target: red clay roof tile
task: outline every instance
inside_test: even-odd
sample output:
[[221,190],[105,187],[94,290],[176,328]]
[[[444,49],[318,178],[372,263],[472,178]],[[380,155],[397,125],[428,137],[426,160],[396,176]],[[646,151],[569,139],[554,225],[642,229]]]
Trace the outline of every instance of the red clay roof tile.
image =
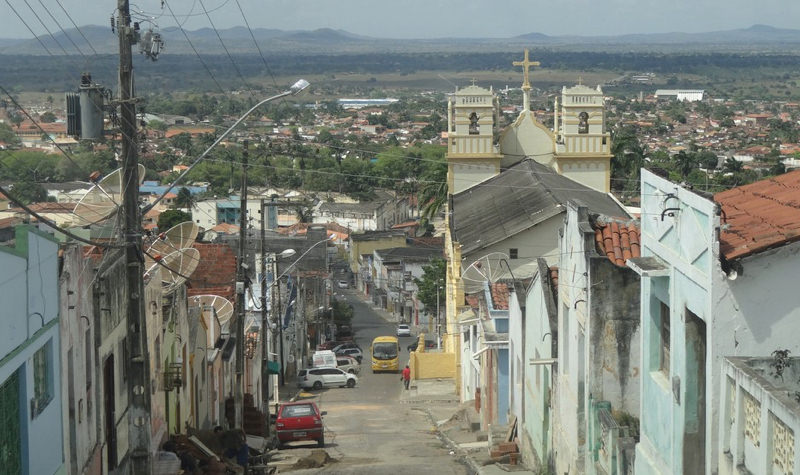
[[499,283],[493,283],[490,288],[491,292],[492,301],[494,309],[499,310],[508,310],[509,306],[509,290],[507,284],[498,282]]
[[800,171],[794,171],[771,178],[752,183],[715,194],[714,199],[722,207],[720,241],[720,253],[728,260],[738,259],[776,247],[800,240]]
[[635,222],[621,223],[617,221],[607,222],[600,220],[594,223],[595,233],[595,244],[599,253],[605,255],[617,266],[625,267],[627,259],[640,257],[639,233],[639,229]]

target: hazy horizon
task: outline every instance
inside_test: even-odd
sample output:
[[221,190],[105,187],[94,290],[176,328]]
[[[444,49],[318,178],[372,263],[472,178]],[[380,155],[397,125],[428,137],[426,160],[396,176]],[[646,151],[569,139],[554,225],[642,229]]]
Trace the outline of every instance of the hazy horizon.
[[[187,30],[216,27],[222,29],[245,25],[244,16],[250,27],[285,30],[312,30],[330,28],[368,37],[398,39],[464,38],[504,38],[538,32],[551,36],[611,36],[627,34],[666,33],[699,33],[747,28],[757,23],[777,28],[797,29],[796,21],[800,16],[800,2],[789,3],[784,0],[765,0],[759,3],[748,0],[708,0],[704,2],[676,0],[667,5],[653,0],[575,0],[558,5],[540,0],[508,0],[500,6],[487,0],[443,1],[437,2],[410,0],[397,9],[391,4],[382,5],[364,0],[346,0],[338,4],[311,0],[276,0],[268,3],[255,0],[185,0],[168,2],[162,10],[160,0],[140,0],[131,6],[132,16],[146,28],[151,22],[163,30],[175,28],[180,24]],[[27,39],[74,28],[73,22],[82,28],[91,25],[110,27],[109,20],[117,2],[108,2],[108,8],[87,8],[83,0],[42,0],[38,3],[10,0],[4,7],[6,14],[0,16],[0,39]]]

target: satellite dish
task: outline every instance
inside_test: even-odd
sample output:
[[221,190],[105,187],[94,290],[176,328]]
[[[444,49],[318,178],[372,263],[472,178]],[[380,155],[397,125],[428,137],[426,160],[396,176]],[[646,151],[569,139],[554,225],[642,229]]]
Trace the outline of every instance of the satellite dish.
[[509,256],[500,252],[495,252],[484,256],[474,261],[462,272],[461,277],[464,287],[465,294],[471,294],[483,291],[486,282],[493,283],[504,277],[506,273],[501,268],[500,260],[507,260]]
[[[77,218],[76,225],[85,226],[99,223],[111,217],[117,210],[122,202],[124,189],[123,184],[123,169],[119,168],[107,175],[94,185],[78,202],[73,211]],[[139,185],[144,181],[145,167],[139,163],[138,168]]]
[[199,230],[198,226],[194,222],[186,221],[171,228],[164,233],[158,234],[150,244],[145,255],[146,267],[150,268],[154,258],[163,257],[176,251],[183,249],[190,248],[194,242]]
[[200,254],[198,250],[193,248],[186,248],[171,253],[164,257],[158,262],[154,262],[145,273],[145,279],[149,278],[157,267],[161,267],[162,283],[163,293],[171,293],[186,281],[186,277],[193,273],[200,261]]
[[200,295],[192,297],[192,303],[202,309],[209,307],[213,308],[220,325],[221,326],[230,320],[233,314],[234,310],[233,304],[226,298],[216,295],[212,295]]

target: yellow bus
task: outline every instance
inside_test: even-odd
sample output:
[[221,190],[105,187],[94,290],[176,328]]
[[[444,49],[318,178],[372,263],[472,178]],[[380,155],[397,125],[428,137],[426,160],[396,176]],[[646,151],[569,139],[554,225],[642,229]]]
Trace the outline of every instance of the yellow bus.
[[373,373],[379,371],[391,371],[395,372],[399,371],[399,346],[397,337],[393,336],[379,336],[374,339],[370,348],[371,358],[371,366]]

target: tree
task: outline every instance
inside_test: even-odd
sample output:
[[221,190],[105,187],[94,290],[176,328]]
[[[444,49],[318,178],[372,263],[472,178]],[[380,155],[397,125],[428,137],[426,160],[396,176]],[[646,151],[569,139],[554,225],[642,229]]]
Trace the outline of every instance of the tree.
[[57,118],[56,117],[52,112],[48,111],[46,111],[39,116],[40,121],[44,123],[51,123],[55,122]]
[[685,180],[689,175],[698,165],[697,156],[693,153],[686,153],[685,151],[681,150],[674,158],[677,169],[681,176],[681,178]]
[[19,143],[19,139],[14,132],[12,128],[5,123],[0,123],[0,142],[5,142],[6,144],[10,144],[15,145]]
[[178,191],[177,196],[175,200],[175,208],[182,208],[191,210],[195,203],[194,197],[188,188],[182,186]]
[[32,203],[43,202],[48,201],[48,196],[46,191],[43,186],[30,180],[30,178],[26,178],[13,184],[11,188],[11,192],[13,196],[26,205]]
[[188,221],[192,221],[192,215],[188,213],[178,210],[166,210],[159,215],[157,225],[159,231],[165,231],[181,223]]
[[418,288],[417,296],[418,300],[424,304],[426,308],[435,309],[438,300],[441,307],[446,295],[446,290],[445,286],[446,280],[446,260],[439,258],[435,258],[430,261],[430,264],[423,266],[423,274],[421,278],[415,278],[414,281]]
[[331,304],[333,315],[333,319],[335,323],[340,324],[350,324],[354,313],[353,307],[345,301],[333,298]]
[[166,131],[168,128],[168,124],[162,121],[155,119],[153,119],[147,123],[147,127],[148,127],[154,130],[161,131]]

